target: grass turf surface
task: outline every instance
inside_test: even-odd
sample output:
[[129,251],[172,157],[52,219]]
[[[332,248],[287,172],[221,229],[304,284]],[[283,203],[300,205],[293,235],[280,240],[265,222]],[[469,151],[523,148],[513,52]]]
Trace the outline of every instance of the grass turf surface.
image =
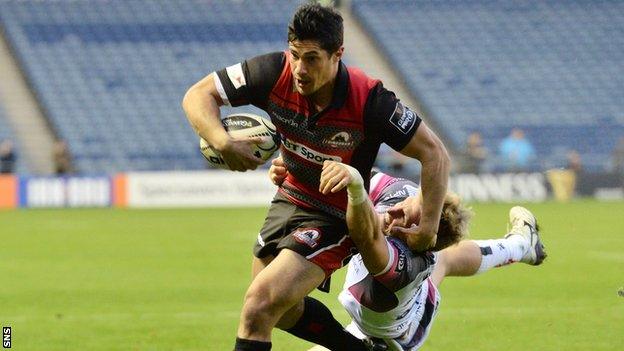
[[[264,209],[105,210],[28,210],[0,212],[0,325],[12,327],[13,350],[232,350],[243,295],[250,280],[251,247],[264,218]],[[468,278],[447,278],[441,287],[442,305],[431,334],[423,350],[620,350],[624,348],[624,297],[617,296],[617,290],[624,285],[624,203],[606,203],[579,201],[568,204],[547,203],[528,205],[538,216],[549,257],[543,266],[531,267],[521,264],[497,269],[480,276]],[[471,230],[473,238],[501,237],[505,232],[508,204],[480,204],[472,206],[476,213]],[[330,306],[339,320],[346,324],[348,317],[335,300],[345,274],[343,269],[334,276],[331,294],[313,293]],[[305,350],[312,345],[277,330],[273,336],[273,351]]]

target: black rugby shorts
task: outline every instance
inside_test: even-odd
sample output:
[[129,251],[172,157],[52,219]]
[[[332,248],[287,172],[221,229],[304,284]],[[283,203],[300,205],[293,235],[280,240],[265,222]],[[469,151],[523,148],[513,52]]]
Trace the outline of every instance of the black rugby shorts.
[[336,270],[347,264],[351,256],[357,253],[355,246],[348,234],[348,229],[345,221],[318,210],[302,208],[292,203],[283,195],[278,193],[272,201],[269,211],[254,247],[254,255],[259,258],[271,255],[276,256],[282,248],[291,249],[322,268],[328,278]]

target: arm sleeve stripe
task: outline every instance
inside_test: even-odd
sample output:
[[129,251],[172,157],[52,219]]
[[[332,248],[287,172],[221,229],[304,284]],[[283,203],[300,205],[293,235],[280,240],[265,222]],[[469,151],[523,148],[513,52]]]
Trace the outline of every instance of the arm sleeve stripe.
[[215,72],[214,76],[214,80],[216,88],[224,104],[228,106],[231,106],[229,100],[219,77]]
[[391,268],[394,265],[395,261],[395,257],[396,255],[394,247],[386,240],[389,255],[388,256],[388,262],[386,267],[380,272],[374,275],[376,277],[386,274]]

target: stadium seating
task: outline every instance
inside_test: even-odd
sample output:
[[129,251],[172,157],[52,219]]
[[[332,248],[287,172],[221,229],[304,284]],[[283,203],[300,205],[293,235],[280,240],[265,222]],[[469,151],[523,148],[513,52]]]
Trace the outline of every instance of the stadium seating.
[[12,133],[8,124],[6,120],[6,117],[5,112],[2,106],[0,104],[0,141],[11,138],[12,134]]
[[[206,167],[198,148],[198,139],[186,121],[180,103],[187,88],[208,73],[259,53],[281,50],[285,47],[287,17],[300,1],[287,0],[230,1],[164,0],[59,1],[9,0],[0,2],[0,22],[50,120],[60,136],[68,141],[78,170],[84,173],[107,173],[132,170],[199,169]],[[237,110],[262,112],[251,107]]]
[[603,170],[619,136],[624,134],[624,2],[589,0],[482,0],[464,1],[392,0],[353,0],[352,7],[356,16],[370,32],[411,89],[453,145],[461,149],[469,132],[477,130],[483,134],[486,144],[492,152],[515,125],[524,129],[529,140],[534,143],[541,160],[535,167],[561,166],[566,150],[575,149],[581,153],[585,167],[591,170]]
[[[624,135],[624,27],[624,3],[616,1],[566,0],[543,1],[525,0],[426,1],[422,0],[352,0],[353,10],[381,47],[452,144],[460,148],[470,131],[481,131],[490,150],[495,151],[499,142],[513,126],[521,126],[543,160],[537,167],[559,166],[567,150],[576,148],[582,155],[587,168],[599,169],[605,165],[619,135]],[[179,104],[184,90],[204,74],[258,53],[283,49],[288,15],[300,0],[177,1],[155,0],[66,1],[0,0],[0,22],[47,114],[58,133],[68,141],[79,170],[86,173],[96,173],[132,170],[197,169],[204,167],[195,136],[184,117]]]

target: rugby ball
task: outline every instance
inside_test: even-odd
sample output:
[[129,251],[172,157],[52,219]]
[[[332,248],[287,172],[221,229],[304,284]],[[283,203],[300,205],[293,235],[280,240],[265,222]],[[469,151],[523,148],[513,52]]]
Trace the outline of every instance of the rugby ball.
[[[280,143],[279,136],[274,125],[269,121],[257,115],[245,113],[236,113],[228,116],[222,119],[222,123],[225,129],[232,137],[237,138],[265,137],[266,141],[260,144],[254,146],[254,155],[263,161],[267,161],[279,148]],[[202,138],[200,138],[200,149],[202,154],[211,166],[223,169],[229,169],[229,167],[223,159],[220,153],[210,145]]]

